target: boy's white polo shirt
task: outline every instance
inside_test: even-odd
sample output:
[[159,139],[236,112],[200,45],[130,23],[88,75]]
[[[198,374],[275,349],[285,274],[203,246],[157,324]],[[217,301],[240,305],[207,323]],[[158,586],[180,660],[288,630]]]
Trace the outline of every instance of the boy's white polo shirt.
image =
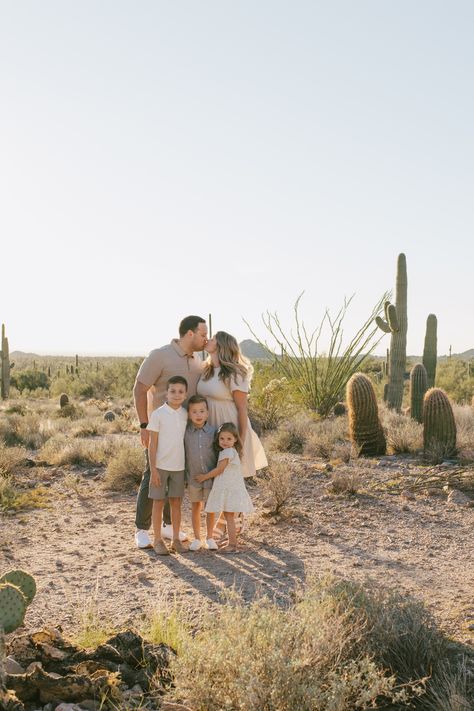
[[186,428],[188,416],[186,410],[182,407],[176,410],[165,403],[151,413],[150,419],[147,428],[148,430],[159,433],[156,460],[156,464],[157,468],[169,471],[181,471],[185,469],[184,435]]

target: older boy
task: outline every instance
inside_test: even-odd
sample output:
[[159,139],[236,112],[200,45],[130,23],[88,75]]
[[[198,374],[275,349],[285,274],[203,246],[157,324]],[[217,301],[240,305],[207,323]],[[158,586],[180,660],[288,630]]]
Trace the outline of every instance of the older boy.
[[150,468],[149,498],[153,500],[152,519],[154,535],[153,548],[158,555],[169,555],[169,551],[162,537],[162,521],[164,502],[168,494],[171,512],[171,521],[173,530],[172,551],[182,553],[189,549],[180,540],[179,535],[181,520],[181,503],[184,492],[185,462],[184,437],[187,421],[187,411],[182,407],[187,395],[187,380],[180,375],[169,378],[167,384],[166,401],[163,405],[152,412],[147,428],[150,434],[150,439],[148,448]]
[[[193,395],[188,402],[188,414],[189,420],[185,434],[186,470],[188,478],[188,493],[192,508],[192,520],[194,539],[189,546],[189,550],[194,551],[200,550],[202,546],[201,539],[201,513],[202,505],[206,503],[212,484],[212,480],[207,480],[202,483],[197,482],[194,477],[199,474],[207,473],[216,467],[217,455],[213,447],[214,437],[216,429],[207,423],[208,415],[208,407],[206,399],[199,395]],[[217,550],[218,546],[212,536],[214,524],[215,514],[209,512],[206,516],[207,537],[206,544],[208,549]]]

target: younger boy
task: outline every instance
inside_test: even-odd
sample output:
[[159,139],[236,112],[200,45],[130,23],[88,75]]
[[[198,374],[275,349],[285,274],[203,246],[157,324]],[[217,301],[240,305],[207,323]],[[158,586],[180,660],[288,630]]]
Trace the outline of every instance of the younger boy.
[[[212,479],[201,483],[197,482],[195,478],[198,474],[206,474],[216,467],[217,456],[212,445],[216,429],[207,423],[208,415],[207,401],[203,396],[195,395],[188,400],[188,412],[189,420],[185,434],[186,469],[188,478],[188,492],[192,507],[192,521],[194,538],[188,549],[192,551],[198,551],[202,547],[200,530],[201,524],[200,520],[202,505],[206,503],[212,484]],[[215,514],[209,512],[206,516],[207,538],[206,542],[208,550],[218,550],[217,542],[212,538]]]
[[173,376],[167,382],[167,398],[164,404],[152,412],[147,428],[150,432],[150,439],[148,449],[151,475],[150,479],[149,498],[153,500],[152,519],[154,535],[154,550],[159,555],[169,555],[169,551],[162,537],[162,517],[165,500],[168,496],[170,504],[173,535],[171,550],[182,553],[189,549],[178,539],[181,521],[181,503],[184,492],[184,473],[185,465],[184,436],[187,420],[187,411],[182,407],[187,395],[187,380],[181,376]]

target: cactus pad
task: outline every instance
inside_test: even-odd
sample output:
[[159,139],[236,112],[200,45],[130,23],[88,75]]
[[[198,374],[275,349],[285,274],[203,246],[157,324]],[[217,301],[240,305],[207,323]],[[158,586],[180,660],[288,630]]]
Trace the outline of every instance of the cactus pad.
[[32,601],[36,592],[36,585],[34,577],[27,572],[20,570],[12,570],[0,577],[0,584],[5,583],[9,583],[20,589],[24,596],[28,606]]
[[2,627],[5,633],[10,633],[22,625],[27,605],[25,597],[19,588],[9,583],[0,584],[0,627]]

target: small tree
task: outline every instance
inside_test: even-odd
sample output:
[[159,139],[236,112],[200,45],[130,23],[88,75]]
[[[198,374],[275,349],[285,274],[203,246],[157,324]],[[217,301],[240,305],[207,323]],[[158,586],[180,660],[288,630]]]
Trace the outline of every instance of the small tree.
[[[279,353],[273,352],[267,342],[259,338],[247,321],[244,321],[259,344],[269,352],[275,366],[292,384],[300,393],[304,404],[325,418],[343,395],[347,382],[354,373],[360,370],[362,364],[374,350],[384,335],[377,337],[378,329],[373,320],[382,312],[384,303],[391,296],[387,291],[378,302],[367,319],[344,348],[343,343],[343,322],[353,297],[344,300],[343,306],[333,318],[327,309],[319,326],[309,333],[299,313],[299,306],[303,291],[296,301],[294,307],[294,328],[288,336],[283,329],[277,314],[268,312],[262,315],[263,324],[278,346]],[[319,350],[320,339],[325,329],[329,329],[329,345],[327,353],[322,354]]]

